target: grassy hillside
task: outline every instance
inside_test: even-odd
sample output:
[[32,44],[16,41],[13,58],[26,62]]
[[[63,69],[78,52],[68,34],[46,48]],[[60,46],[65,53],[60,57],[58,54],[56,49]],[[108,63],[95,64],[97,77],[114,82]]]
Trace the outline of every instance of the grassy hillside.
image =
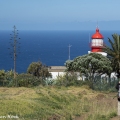
[[117,99],[113,99],[113,96],[117,95],[115,94],[117,93],[102,93],[94,91],[90,89],[86,86],[82,87],[67,87],[69,88],[61,87],[46,87],[38,86],[40,87],[32,88],[22,88],[24,87],[16,88],[0,88],[0,117],[3,116],[7,117],[2,119],[7,119],[8,115],[14,116],[18,116],[20,120],[109,120],[113,117],[117,116]]

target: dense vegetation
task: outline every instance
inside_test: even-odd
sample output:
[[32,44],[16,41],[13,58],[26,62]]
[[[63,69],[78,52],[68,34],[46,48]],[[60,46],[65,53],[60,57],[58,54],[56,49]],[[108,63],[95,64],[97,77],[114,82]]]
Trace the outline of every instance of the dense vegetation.
[[76,72],[80,73],[81,78],[84,75],[89,82],[91,82],[92,88],[94,87],[93,84],[94,83],[98,81],[99,80],[101,79],[96,79],[95,75],[96,73],[96,76],[100,77],[100,75],[105,73],[110,74],[112,70],[111,63],[109,59],[100,54],[95,53],[91,53],[87,55],[80,56],[76,58],[72,61],[67,61],[66,64],[68,74],[72,72]]

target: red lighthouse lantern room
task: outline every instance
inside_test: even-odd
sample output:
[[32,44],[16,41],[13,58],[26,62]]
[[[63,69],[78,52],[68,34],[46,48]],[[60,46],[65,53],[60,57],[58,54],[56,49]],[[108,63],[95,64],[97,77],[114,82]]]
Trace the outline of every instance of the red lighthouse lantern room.
[[92,35],[91,48],[91,52],[102,52],[103,42],[103,38],[102,34],[100,34],[98,27],[96,30],[96,33]]
[[91,46],[91,51],[88,51],[88,53],[94,52],[99,53],[105,56],[107,56],[107,53],[103,52],[102,53],[103,44],[103,40],[104,38],[101,33],[100,33],[98,28],[96,28],[96,33],[92,35],[91,39],[92,37]]

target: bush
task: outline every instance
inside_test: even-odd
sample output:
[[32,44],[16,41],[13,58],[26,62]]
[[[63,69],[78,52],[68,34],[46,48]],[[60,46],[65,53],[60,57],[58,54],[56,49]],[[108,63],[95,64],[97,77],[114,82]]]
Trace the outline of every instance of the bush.
[[19,74],[16,79],[17,81],[17,86],[19,87],[23,87],[21,86],[25,87],[29,87],[36,86],[40,84],[41,84],[41,79],[38,78],[30,74],[26,74],[22,73],[23,74]]
[[81,86],[86,85],[90,86],[91,84],[91,82],[87,80],[86,81],[78,80],[77,81],[78,77],[76,74],[76,73],[69,74],[68,76],[67,72],[64,76],[58,76],[58,78],[56,80],[56,84],[54,85],[61,86],[67,86],[65,87],[70,86]]
[[112,118],[117,116],[117,113],[116,112],[112,112],[111,114],[110,112],[109,118]]

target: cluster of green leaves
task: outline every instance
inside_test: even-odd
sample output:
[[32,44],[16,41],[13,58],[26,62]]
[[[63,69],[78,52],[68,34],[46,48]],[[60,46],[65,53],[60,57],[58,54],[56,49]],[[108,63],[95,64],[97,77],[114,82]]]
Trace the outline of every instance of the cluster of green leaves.
[[12,70],[6,72],[5,70],[0,70],[0,86],[9,86],[9,85],[13,79],[14,74]]
[[42,77],[40,78],[44,79],[48,77],[51,77],[51,75],[48,71],[48,67],[45,65],[43,65],[40,61],[38,62],[32,62],[29,66],[27,70],[27,73],[32,74],[34,76],[39,77],[37,78]]
[[47,78],[43,79],[40,77],[32,76],[34,75],[30,74],[26,73],[27,74],[21,73],[23,74],[19,74],[16,78],[17,82],[17,86],[20,87],[24,86],[25,87],[31,87],[41,85],[50,85],[54,82],[48,79]]
[[72,61],[66,61],[66,65],[67,71],[72,71],[76,72],[85,73],[85,75],[90,76],[92,73],[92,76],[95,72],[102,73],[110,73],[112,70],[111,63],[109,59],[100,54],[96,53],[91,53],[89,54],[77,57]]
[[90,81],[85,80],[87,81],[78,80],[78,75],[74,72],[70,72],[72,73],[67,73],[63,76],[58,76],[55,83],[56,86],[67,86],[65,87],[72,86],[77,86],[88,85],[89,86],[90,85]]
[[107,53],[108,58],[111,60],[112,66],[114,71],[118,71],[120,68],[120,35],[116,34],[113,34],[112,36],[113,40],[112,41],[109,37],[108,40],[110,44],[110,46],[105,45],[103,49],[103,51]]

